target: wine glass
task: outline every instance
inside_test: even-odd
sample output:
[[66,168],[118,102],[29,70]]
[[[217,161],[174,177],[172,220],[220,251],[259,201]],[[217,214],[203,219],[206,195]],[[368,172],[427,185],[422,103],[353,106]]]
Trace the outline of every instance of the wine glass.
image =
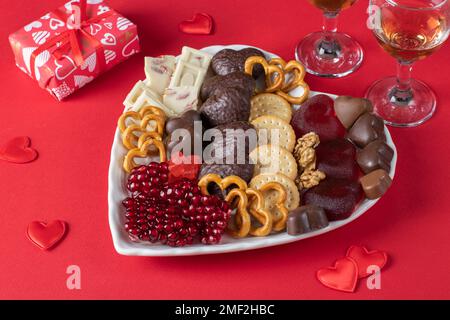
[[424,59],[440,48],[449,35],[449,25],[450,11],[449,0],[370,0],[369,11],[373,21],[373,32],[381,47],[398,60],[397,77],[388,77],[374,83],[367,91],[366,98],[370,99],[374,105],[374,111],[390,125],[401,127],[410,127],[419,125],[430,118],[436,110],[436,97],[432,90],[423,82],[411,78],[412,65],[415,61]]
[[348,8],[354,4],[357,0],[308,0],[315,6],[323,11],[323,24],[322,31],[309,34],[302,40],[298,44],[295,51],[296,59],[301,62],[309,73],[319,76],[333,78],[343,77],[355,71],[361,64],[363,57],[363,51],[361,46],[347,34],[337,32],[337,19],[341,10]]

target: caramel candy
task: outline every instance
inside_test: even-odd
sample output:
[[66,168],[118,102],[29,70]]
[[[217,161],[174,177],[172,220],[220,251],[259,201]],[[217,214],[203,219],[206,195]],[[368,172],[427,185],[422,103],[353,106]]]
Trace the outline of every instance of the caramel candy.
[[355,143],[358,147],[363,148],[371,142],[379,139],[383,141],[386,141],[384,130],[384,123],[382,119],[375,115],[371,113],[365,113],[357,119],[349,131],[347,137]]
[[367,112],[371,112],[373,109],[371,102],[367,99],[359,98],[355,98],[348,96],[339,96],[334,102],[334,108],[336,115],[346,129],[350,128],[360,116]]
[[290,212],[288,216],[287,223],[287,233],[290,235],[297,235],[313,231],[324,228],[329,224],[325,211],[321,208],[313,205],[304,205]]
[[364,176],[359,180],[365,193],[368,199],[376,199],[381,197],[388,189],[391,185],[392,181],[389,175],[385,170],[381,169],[377,169]]
[[366,174],[370,172],[378,169],[382,169],[386,171],[386,172],[390,172],[391,164],[394,154],[394,152],[391,147],[381,140],[375,140],[367,145],[364,149],[360,150],[357,155],[357,161],[362,171]]

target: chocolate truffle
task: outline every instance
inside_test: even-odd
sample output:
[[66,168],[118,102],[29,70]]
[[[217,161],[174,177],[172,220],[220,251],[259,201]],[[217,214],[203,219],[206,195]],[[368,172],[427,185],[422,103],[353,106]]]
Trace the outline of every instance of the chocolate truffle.
[[368,199],[376,199],[381,197],[388,189],[391,185],[392,181],[389,175],[385,170],[381,169],[377,169],[362,177],[360,180],[361,185]]
[[371,113],[366,113],[359,117],[349,131],[347,137],[360,148],[363,148],[371,142],[379,139],[383,141],[386,141],[384,130],[384,123],[382,119],[375,115]]
[[[224,49],[220,51],[214,55],[211,61],[211,66],[214,72],[218,75],[226,75],[233,72],[239,71],[244,73],[244,68],[247,58],[254,56],[260,56],[265,58],[264,54],[260,50],[253,48],[247,48],[240,50]],[[253,73],[253,77],[257,78],[264,74],[263,66],[257,65],[254,69]]]
[[217,88],[214,93],[203,104],[200,109],[203,121],[204,119],[207,126],[212,127],[236,121],[248,121],[250,114],[250,97],[242,88]]
[[361,115],[367,112],[371,112],[373,109],[372,103],[367,99],[350,97],[351,96],[339,96],[334,102],[334,108],[336,115],[346,129],[350,128]]
[[313,231],[324,228],[329,224],[325,211],[321,208],[313,205],[304,205],[290,212],[288,216],[287,223],[287,233],[290,235],[297,235]]
[[390,172],[391,164],[394,154],[394,152],[391,147],[381,140],[375,140],[367,145],[364,149],[358,151],[357,156],[357,161],[361,169],[364,173],[368,173],[375,170],[380,169]]
[[256,84],[254,79],[250,76],[242,72],[238,71],[222,76],[218,75],[211,77],[205,80],[202,86],[201,91],[201,97],[202,101],[206,101],[218,88],[241,88],[250,97],[252,96],[255,90]]

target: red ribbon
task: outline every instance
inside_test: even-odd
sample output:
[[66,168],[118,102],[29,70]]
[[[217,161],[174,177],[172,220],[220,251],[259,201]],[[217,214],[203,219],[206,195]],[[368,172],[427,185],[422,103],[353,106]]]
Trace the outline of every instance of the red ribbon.
[[[99,70],[103,70],[106,64],[103,47],[100,41],[84,29],[91,25],[115,13],[113,10],[108,11],[89,19],[85,20],[87,16],[86,7],[86,0],[80,0],[79,4],[80,14],[80,25],[74,29],[68,29],[50,39],[45,43],[36,48],[31,55],[30,62],[30,69],[32,77],[35,78],[35,58],[41,53],[55,46],[60,42],[60,46],[52,53],[58,59],[62,56],[61,51],[68,46],[72,50],[74,63],[75,62],[76,66],[80,66],[84,61],[82,49],[79,42],[84,38],[88,47],[93,47],[97,53],[99,68]],[[70,18],[66,16],[61,17],[60,12],[53,12],[64,21]]]

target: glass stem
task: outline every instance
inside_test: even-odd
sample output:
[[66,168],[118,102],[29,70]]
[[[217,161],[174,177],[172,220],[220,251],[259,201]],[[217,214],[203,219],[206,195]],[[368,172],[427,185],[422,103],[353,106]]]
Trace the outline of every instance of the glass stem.
[[397,85],[391,90],[390,95],[389,93],[391,102],[400,105],[408,105],[413,98],[413,92],[411,88],[411,81],[412,63],[408,62],[398,61],[397,66]]
[[338,18],[339,12],[324,12],[323,17],[323,23],[322,30],[327,33],[330,32],[337,32],[338,20]]
[[322,28],[323,32],[323,38],[317,43],[316,48],[316,53],[320,58],[325,59],[335,59],[339,57],[341,51],[341,47],[335,39],[334,35],[337,31],[338,18],[339,12],[324,12],[323,17],[323,24]]

